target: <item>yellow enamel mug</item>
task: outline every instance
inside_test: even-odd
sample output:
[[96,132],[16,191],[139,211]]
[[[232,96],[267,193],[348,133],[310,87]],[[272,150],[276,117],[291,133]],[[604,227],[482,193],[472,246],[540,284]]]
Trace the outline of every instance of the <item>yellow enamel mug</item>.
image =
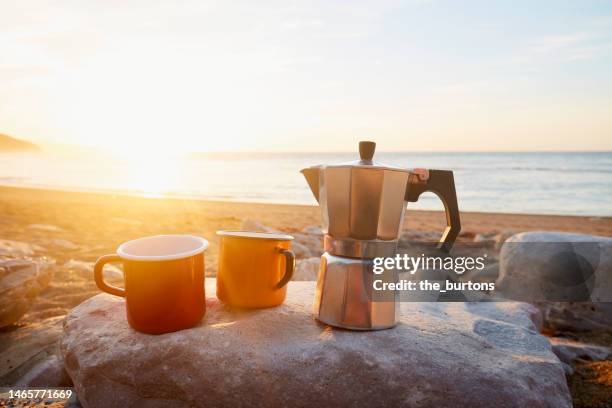
[[295,255],[290,249],[291,242],[294,238],[288,234],[244,231],[218,231],[217,234],[220,238],[219,267],[217,277],[217,297],[222,301],[232,306],[247,308],[264,308],[280,305],[286,297],[286,286],[293,274],[295,267]]

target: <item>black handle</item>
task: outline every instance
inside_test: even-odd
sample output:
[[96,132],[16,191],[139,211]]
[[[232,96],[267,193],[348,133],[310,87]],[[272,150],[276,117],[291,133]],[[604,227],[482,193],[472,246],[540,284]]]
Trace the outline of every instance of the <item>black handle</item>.
[[[421,194],[427,191],[432,192],[438,196],[444,204],[447,222],[447,226],[437,246],[447,252],[450,251],[461,229],[460,218],[456,194],[453,172],[446,170],[435,170],[431,169],[424,172],[417,172],[410,176],[405,196],[405,200],[411,202],[416,202]],[[426,175],[428,172],[428,179]]]

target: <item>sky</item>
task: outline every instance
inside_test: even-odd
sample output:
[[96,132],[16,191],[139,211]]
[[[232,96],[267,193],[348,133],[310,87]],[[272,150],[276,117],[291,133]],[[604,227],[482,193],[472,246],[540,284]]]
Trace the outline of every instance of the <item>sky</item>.
[[338,1],[334,0],[306,1],[38,1],[0,1],[0,131],[53,148],[69,145],[82,145],[120,152],[149,151],[353,151],[357,140],[376,140],[381,151],[451,151],[612,150],[612,2],[588,1]]

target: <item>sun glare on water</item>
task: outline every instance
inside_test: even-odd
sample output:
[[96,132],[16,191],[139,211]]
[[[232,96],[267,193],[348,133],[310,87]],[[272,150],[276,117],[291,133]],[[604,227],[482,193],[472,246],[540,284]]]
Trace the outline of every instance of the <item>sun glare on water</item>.
[[178,154],[172,155],[158,153],[149,153],[137,158],[132,157],[128,158],[129,162],[128,187],[133,192],[146,197],[153,198],[161,198],[176,191],[181,182],[181,171],[183,158]]

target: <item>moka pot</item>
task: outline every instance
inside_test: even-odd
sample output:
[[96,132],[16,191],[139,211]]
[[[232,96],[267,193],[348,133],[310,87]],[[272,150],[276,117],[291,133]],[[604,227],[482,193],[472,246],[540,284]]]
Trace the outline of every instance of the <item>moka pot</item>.
[[334,165],[318,165],[301,170],[321,209],[324,238],[324,253],[321,259],[314,304],[314,314],[317,319],[332,326],[358,330],[375,330],[393,327],[397,323],[398,309],[397,297],[373,300],[371,283],[374,278],[389,282],[397,281],[397,271],[387,271],[375,277],[372,271],[373,258],[395,256],[407,202],[415,202],[424,191],[434,192],[443,202],[446,214],[447,226],[440,239],[439,246],[446,251],[450,250],[461,228],[453,175],[453,171],[429,169],[413,169],[387,165],[373,161],[376,143],[362,140],[359,144],[360,160]]

